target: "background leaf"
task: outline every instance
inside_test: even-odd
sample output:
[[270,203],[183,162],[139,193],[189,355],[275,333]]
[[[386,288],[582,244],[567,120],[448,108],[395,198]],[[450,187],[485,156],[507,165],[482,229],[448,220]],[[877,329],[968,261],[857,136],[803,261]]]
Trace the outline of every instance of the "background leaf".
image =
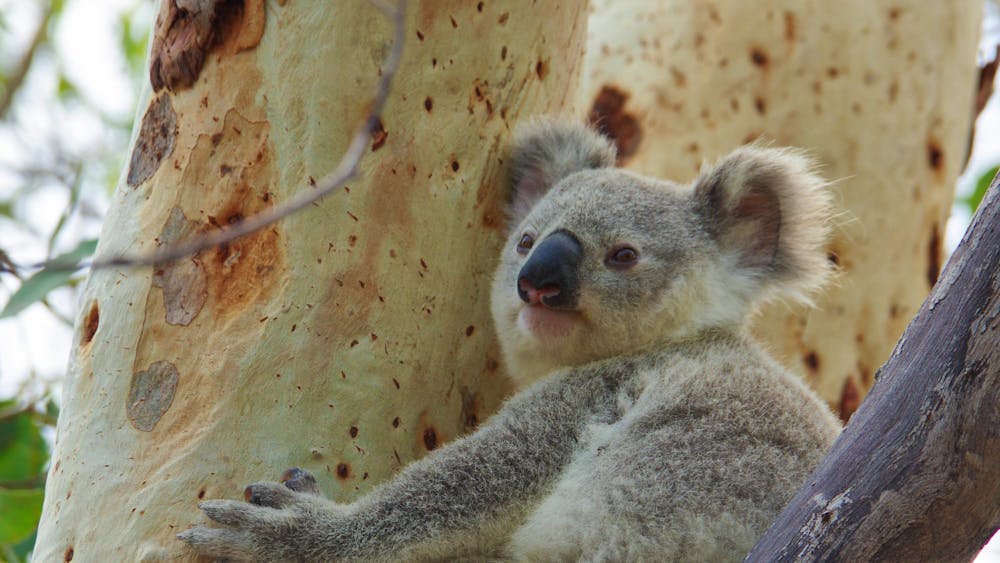
[[[76,272],[68,270],[61,270],[43,269],[25,280],[13,295],[0,313],[0,318],[10,317],[19,313],[29,306],[45,298],[48,293],[57,288],[68,284]],[[52,262],[69,263],[76,263],[92,255],[96,249],[97,239],[84,240],[72,251],[54,258]]]

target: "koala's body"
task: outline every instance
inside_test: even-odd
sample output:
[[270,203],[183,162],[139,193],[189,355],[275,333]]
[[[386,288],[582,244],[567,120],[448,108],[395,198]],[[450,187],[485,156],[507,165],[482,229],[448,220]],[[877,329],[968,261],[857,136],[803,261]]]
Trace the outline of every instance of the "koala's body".
[[828,267],[823,249],[828,221],[823,182],[810,172],[807,160],[791,151],[742,147],[687,186],[647,178],[614,168],[614,151],[604,138],[580,125],[543,120],[518,135],[511,157],[514,204],[510,239],[503,252],[494,285],[492,307],[509,372],[525,386],[474,434],[461,438],[407,467],[396,477],[350,505],[337,505],[318,496],[312,476],[293,469],[281,483],[258,483],[246,488],[247,503],[221,500],[202,503],[202,510],[221,527],[197,527],[179,536],[204,555],[242,560],[389,560],[492,559],[524,561],[740,561],[810,473],[839,432],[840,425],[821,400],[753,343],[745,332],[744,321],[759,301],[775,295],[801,299],[824,279]]

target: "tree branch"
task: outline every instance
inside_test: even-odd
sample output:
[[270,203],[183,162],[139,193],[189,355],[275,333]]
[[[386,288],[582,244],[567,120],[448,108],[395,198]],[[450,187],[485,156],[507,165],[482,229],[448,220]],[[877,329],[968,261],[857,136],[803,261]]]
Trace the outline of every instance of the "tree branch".
[[906,330],[886,364],[881,369],[876,384],[822,463],[748,556],[746,561],[875,561],[890,560],[969,561],[1000,525],[1000,242],[1000,183],[996,178],[961,243],[948,262],[932,292]]
[[0,119],[5,118],[13,102],[14,97],[21,86],[31,67],[38,49],[44,41],[50,21],[55,12],[55,2],[49,2],[26,50],[11,74],[0,97]]

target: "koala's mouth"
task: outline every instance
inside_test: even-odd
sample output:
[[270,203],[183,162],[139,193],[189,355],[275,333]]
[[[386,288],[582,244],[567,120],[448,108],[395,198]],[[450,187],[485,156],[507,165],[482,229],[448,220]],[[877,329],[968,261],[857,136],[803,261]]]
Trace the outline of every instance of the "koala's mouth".
[[551,308],[541,304],[524,305],[518,314],[517,321],[518,327],[525,333],[541,340],[550,340],[564,338],[570,335],[578,324],[581,316],[580,312],[576,310]]

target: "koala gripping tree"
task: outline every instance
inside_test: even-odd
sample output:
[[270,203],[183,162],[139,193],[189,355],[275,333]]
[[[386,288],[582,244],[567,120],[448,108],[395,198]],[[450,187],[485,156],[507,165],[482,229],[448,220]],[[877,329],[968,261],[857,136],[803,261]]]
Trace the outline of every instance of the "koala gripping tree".
[[[404,52],[387,104],[366,147],[359,178],[319,203],[249,236],[152,268],[110,268],[93,272],[84,293],[35,554],[38,561],[151,561],[190,556],[173,535],[199,521],[198,498],[238,497],[246,482],[276,478],[284,467],[300,465],[316,474],[325,493],[347,501],[392,474],[400,466],[465,431],[494,410],[505,390],[487,304],[492,272],[503,236],[502,147],[520,116],[564,111],[563,101],[573,99],[586,28],[585,2],[501,3],[427,0],[411,2],[406,11]],[[103,231],[97,258],[151,252],[191,237],[210,235],[287,201],[333,168],[370,110],[393,34],[393,23],[368,2],[162,1],[153,37],[149,90],[138,111],[131,157]]]

